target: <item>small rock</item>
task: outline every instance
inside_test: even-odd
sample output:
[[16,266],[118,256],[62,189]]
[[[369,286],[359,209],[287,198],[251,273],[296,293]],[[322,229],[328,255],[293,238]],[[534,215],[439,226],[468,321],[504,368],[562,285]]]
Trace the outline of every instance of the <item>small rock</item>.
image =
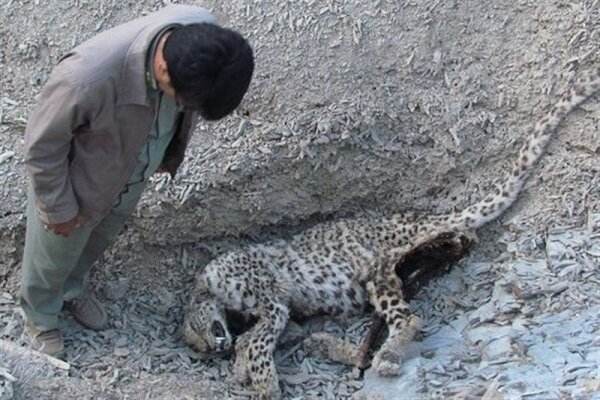
[[512,344],[510,337],[502,337],[492,341],[487,345],[483,351],[488,360],[494,360],[496,359],[510,356],[513,353]]
[[6,151],[8,152],[1,153],[0,156],[0,164],[1,164],[13,157],[15,154],[15,152],[13,151]]
[[117,356],[121,357],[125,357],[129,355],[130,354],[130,350],[126,348],[120,347],[116,347],[113,353]]
[[117,300],[122,298],[126,294],[129,284],[129,279],[125,278],[119,278],[119,280],[115,282],[107,282],[103,287],[103,293],[106,298],[110,300]]

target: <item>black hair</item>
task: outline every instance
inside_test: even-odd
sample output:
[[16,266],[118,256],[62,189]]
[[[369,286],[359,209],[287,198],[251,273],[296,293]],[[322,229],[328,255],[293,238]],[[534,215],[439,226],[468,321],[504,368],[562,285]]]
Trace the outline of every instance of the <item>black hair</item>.
[[199,112],[202,117],[208,120],[218,120],[231,113],[240,103],[249,86],[254,68],[254,62],[253,51],[249,44],[238,32],[209,23],[195,23],[179,27],[172,31],[165,43],[163,53],[171,82],[179,101],[186,107]]

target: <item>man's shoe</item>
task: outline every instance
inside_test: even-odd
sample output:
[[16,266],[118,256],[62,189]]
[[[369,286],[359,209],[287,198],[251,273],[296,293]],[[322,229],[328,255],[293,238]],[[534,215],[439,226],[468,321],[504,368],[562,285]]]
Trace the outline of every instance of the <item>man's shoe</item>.
[[60,330],[56,329],[45,331],[41,331],[29,324],[26,324],[26,330],[30,338],[32,348],[48,355],[56,357],[62,353],[64,349],[64,342]]
[[103,306],[93,297],[93,296],[89,295],[84,297],[68,301],[65,302],[64,308],[72,314],[75,320],[85,327],[94,330],[102,330],[105,326],[107,322],[107,316]]

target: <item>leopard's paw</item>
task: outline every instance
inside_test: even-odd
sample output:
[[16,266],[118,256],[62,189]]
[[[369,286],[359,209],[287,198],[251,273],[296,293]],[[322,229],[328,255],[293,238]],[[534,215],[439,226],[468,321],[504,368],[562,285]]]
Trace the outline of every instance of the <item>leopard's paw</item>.
[[329,334],[321,332],[311,334],[311,335],[303,341],[303,348],[306,353],[312,356],[323,357],[329,357],[329,348],[331,344],[331,338]]
[[254,389],[258,394],[259,399],[264,400],[279,400],[282,395],[281,390],[279,386],[279,381],[277,373],[272,369],[260,370],[256,371],[256,376],[253,380],[252,385]]
[[278,385],[269,388],[263,389],[258,391],[258,398],[261,400],[280,400],[282,396],[281,390],[280,389]]
[[400,374],[402,362],[402,356],[398,352],[382,349],[377,353],[373,359],[372,364],[372,368],[374,368],[378,375],[383,376],[397,376]]

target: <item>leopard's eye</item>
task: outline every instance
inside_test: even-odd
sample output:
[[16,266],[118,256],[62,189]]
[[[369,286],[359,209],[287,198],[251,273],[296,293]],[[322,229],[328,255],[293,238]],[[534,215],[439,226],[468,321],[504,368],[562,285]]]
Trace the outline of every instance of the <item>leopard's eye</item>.
[[221,338],[226,336],[224,327],[223,326],[219,321],[214,321],[212,324],[211,328],[211,332],[213,336]]

